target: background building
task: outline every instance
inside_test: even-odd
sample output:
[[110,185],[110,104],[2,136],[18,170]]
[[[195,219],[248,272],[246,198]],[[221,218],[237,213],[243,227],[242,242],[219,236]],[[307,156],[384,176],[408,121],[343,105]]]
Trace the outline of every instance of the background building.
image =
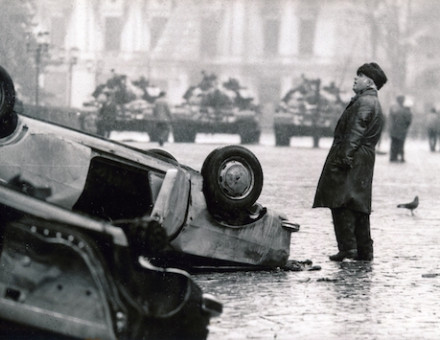
[[431,27],[437,24],[440,5],[432,0],[360,0],[355,2],[348,0],[61,0],[37,0],[32,2],[34,17],[33,33],[48,32],[49,48],[46,60],[38,75],[42,103],[49,105],[80,107],[90,96],[97,84],[102,83],[115,72],[136,79],[143,75],[154,84],[166,90],[171,103],[180,103],[187,88],[201,81],[201,71],[216,73],[221,80],[236,78],[253,93],[258,103],[265,107],[265,120],[269,125],[274,104],[304,75],[308,78],[321,78],[324,85],[333,82],[350,95],[354,73],[357,67],[367,61],[376,61],[386,70],[390,83],[380,92],[386,109],[396,94],[405,93],[413,96],[415,105],[422,111],[428,106],[436,104],[436,86],[440,73],[436,63],[440,44]]

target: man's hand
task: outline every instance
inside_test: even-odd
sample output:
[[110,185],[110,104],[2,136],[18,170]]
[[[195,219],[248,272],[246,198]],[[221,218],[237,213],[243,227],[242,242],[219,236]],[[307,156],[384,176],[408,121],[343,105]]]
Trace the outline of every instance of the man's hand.
[[353,159],[350,157],[344,157],[346,158],[341,158],[334,161],[333,164],[339,168],[344,170],[352,168],[353,164]]

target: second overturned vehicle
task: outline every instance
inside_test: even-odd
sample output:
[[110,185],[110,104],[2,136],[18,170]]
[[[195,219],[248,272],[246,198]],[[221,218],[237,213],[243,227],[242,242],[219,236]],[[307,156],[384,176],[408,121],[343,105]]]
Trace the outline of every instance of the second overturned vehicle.
[[58,207],[30,196],[42,198],[50,192],[42,188],[32,188],[29,183],[15,177],[8,183],[0,183],[0,338],[5,339],[137,339],[192,339],[203,340],[207,338],[210,319],[222,313],[222,304],[209,294],[205,294],[186,272],[179,269],[154,267],[145,257],[155,253],[165,242],[158,242],[161,226],[154,220],[128,224],[121,228]]
[[46,198],[47,202],[87,215],[104,220],[116,226],[144,219],[156,219],[166,231],[169,246],[152,263],[168,266],[172,265],[187,269],[206,266],[244,266],[257,268],[280,267],[286,265],[290,253],[291,233],[300,227],[296,224],[288,221],[286,216],[266,208],[257,203],[263,184],[263,172],[257,157],[249,150],[237,144],[214,149],[206,158],[200,172],[180,163],[170,154],[160,149],[142,150],[24,115],[17,115],[13,109],[13,83],[3,69],[0,80],[4,98],[0,110],[0,117],[4,123],[0,143],[0,179],[7,182],[18,176],[35,188],[48,188],[52,194]]

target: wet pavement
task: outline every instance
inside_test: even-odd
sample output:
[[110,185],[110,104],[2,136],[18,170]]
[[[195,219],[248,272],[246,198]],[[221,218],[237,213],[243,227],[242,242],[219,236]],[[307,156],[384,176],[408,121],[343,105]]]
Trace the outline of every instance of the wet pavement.
[[[371,221],[376,256],[372,263],[354,261],[335,263],[328,260],[328,255],[337,252],[329,209],[311,209],[315,189],[331,140],[322,140],[320,149],[313,149],[311,138],[293,138],[290,147],[275,147],[270,136],[263,136],[262,145],[247,146],[259,157],[264,173],[264,187],[259,202],[270,208],[286,212],[292,221],[301,224],[300,232],[292,234],[291,259],[300,260],[309,259],[323,268],[319,271],[285,272],[281,271],[259,272],[212,273],[193,275],[204,291],[216,295],[224,304],[224,313],[211,321],[209,340],[270,339],[440,339],[440,152],[430,153],[427,141],[408,140],[406,147],[406,163],[389,163],[387,154],[377,156],[373,189],[373,210]],[[167,144],[163,147],[181,162],[200,170],[204,159],[212,149],[224,143],[238,143],[235,137],[223,139],[199,136],[196,144]],[[413,216],[408,210],[396,208],[397,204],[411,201],[416,194],[420,197],[420,204]],[[134,143],[144,148],[157,148],[155,143]],[[385,139],[379,150],[388,152],[389,141]]]

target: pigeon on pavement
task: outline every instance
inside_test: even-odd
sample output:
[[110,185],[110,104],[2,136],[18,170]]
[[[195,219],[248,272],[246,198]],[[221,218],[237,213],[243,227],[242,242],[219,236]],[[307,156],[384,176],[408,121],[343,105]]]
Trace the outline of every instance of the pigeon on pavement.
[[413,201],[409,203],[399,204],[398,203],[397,208],[405,208],[410,210],[411,211],[411,215],[414,215],[413,211],[417,208],[419,204],[419,199],[416,195]]

